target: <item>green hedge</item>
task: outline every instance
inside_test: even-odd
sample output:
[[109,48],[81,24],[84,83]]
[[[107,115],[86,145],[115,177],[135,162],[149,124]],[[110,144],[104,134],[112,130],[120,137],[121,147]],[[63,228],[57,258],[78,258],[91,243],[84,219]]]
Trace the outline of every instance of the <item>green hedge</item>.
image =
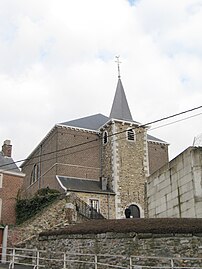
[[20,224],[27,220],[38,213],[39,212],[45,207],[50,204],[60,195],[59,191],[47,188],[43,189],[41,189],[37,192],[35,196],[30,199],[17,199],[16,208],[16,223],[19,224]]

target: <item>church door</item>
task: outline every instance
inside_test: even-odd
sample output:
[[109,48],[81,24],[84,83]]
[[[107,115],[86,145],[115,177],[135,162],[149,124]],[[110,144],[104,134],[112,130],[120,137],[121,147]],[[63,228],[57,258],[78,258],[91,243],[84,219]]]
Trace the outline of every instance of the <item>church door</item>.
[[140,218],[140,210],[138,206],[133,204],[129,206],[129,207],[131,211],[131,217],[134,218]]

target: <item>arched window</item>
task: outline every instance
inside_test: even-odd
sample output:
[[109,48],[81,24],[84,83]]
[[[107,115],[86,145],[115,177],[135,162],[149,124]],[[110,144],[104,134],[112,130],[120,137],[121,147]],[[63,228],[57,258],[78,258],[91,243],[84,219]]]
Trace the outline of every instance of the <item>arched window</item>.
[[108,140],[108,132],[106,131],[104,131],[103,136],[103,144],[107,144]]
[[127,132],[127,139],[130,141],[135,141],[135,133],[133,129],[128,129]]
[[140,210],[138,206],[133,204],[132,203],[129,207],[131,211],[131,214],[132,218],[140,218]]
[[39,179],[39,165],[37,164],[35,164],[32,170],[31,174],[30,185],[32,184]]

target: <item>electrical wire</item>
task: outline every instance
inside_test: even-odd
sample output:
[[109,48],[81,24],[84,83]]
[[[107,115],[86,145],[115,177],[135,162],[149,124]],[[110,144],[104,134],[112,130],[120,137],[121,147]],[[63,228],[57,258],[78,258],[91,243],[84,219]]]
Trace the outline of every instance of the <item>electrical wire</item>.
[[[69,147],[64,148],[49,152],[42,154],[37,155],[32,157],[20,160],[9,163],[8,164],[0,165],[0,168],[3,167],[13,164],[16,164],[21,162],[25,162],[31,160],[41,157],[46,156],[51,154],[60,152],[62,151],[71,149],[92,143],[102,139],[103,138],[99,136],[98,138],[81,143],[73,145]],[[144,127],[143,128],[161,121],[167,120],[171,118],[176,117],[183,114],[191,112],[198,109],[202,108],[202,106],[199,106],[188,110],[165,117],[161,118],[157,120],[152,121],[145,124],[139,125],[138,124],[138,128],[142,127]],[[194,115],[177,121],[175,122],[166,124],[155,128],[149,130],[152,130],[166,126],[171,124],[185,120],[202,114],[202,113],[201,113]],[[127,132],[127,130],[122,130],[124,131],[117,132],[108,136],[108,138],[122,133]],[[87,150],[88,148],[84,149],[79,151]],[[137,127],[130,128],[133,129],[137,128]],[[74,152],[70,153],[68,154],[73,154]],[[66,153],[65,155],[67,155]],[[55,159],[55,156],[54,157]]]
[[198,114],[193,115],[179,120],[175,121],[162,125],[155,127],[150,129],[149,131],[158,129],[159,128],[165,127],[179,122],[192,118],[197,116],[202,115],[202,113],[198,113]]

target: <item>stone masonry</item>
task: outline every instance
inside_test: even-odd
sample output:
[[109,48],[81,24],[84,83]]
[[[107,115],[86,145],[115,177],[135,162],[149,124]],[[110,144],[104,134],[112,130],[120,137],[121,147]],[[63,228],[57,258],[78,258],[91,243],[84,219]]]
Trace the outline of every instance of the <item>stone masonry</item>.
[[89,200],[92,199],[97,200],[99,201],[100,209],[101,214],[107,219],[114,219],[115,217],[115,210],[114,212],[115,204],[115,195],[113,194],[100,194],[94,193],[76,192],[76,195],[86,203],[89,204]]
[[[65,227],[69,225],[68,219],[67,217],[66,206],[67,202],[69,202],[66,197],[63,195],[53,202],[53,203],[46,207],[37,214],[28,220],[21,224],[20,225],[12,226],[9,228],[8,237],[8,246],[11,247],[16,246],[21,243],[28,240],[31,240],[37,236],[40,232],[52,229],[57,229],[61,227]],[[76,217],[75,221],[78,223],[86,221],[86,219],[78,214],[74,211],[74,215],[76,215]]]
[[154,173],[148,178],[147,187],[148,216],[151,218],[156,217],[160,218],[167,217],[173,218],[174,217],[185,218],[183,217],[196,218],[202,218],[202,189],[201,185],[202,175],[202,148],[190,147],[166,165],[164,165],[161,169]]
[[[39,238],[28,242],[21,247],[32,248],[36,248],[47,252],[41,255],[45,258],[54,258],[63,259],[66,252],[66,259],[82,259],[87,261],[94,261],[94,256],[92,256],[93,260],[90,260],[89,254],[97,254],[98,262],[107,263],[122,266],[129,268],[129,257],[133,257],[131,260],[134,265],[145,266],[157,266],[155,267],[165,266],[169,267],[174,266],[181,266],[186,268],[190,266],[197,267],[202,267],[202,260],[189,260],[189,258],[202,258],[202,239],[201,232],[202,230],[201,221],[189,220],[181,220],[178,224],[178,220],[167,221],[149,220],[127,220],[97,221],[89,222],[89,233],[87,232],[88,228],[84,228],[82,224],[83,229],[79,226],[72,226],[72,232],[70,226],[65,230],[54,231],[40,234]],[[90,264],[75,263],[67,262],[68,268],[95,268],[94,263]],[[63,262],[47,261],[46,268],[57,269],[63,266]],[[99,265],[99,268],[106,268],[106,266]]]
[[145,129],[136,126],[134,130],[135,132],[135,141],[131,141],[127,140],[127,129],[131,129],[131,124],[115,121],[104,129],[108,131],[109,136],[109,140],[107,144],[103,145],[102,156],[102,175],[108,178],[110,187],[116,194],[115,200],[116,208],[116,218],[124,218],[124,209],[131,204],[138,205],[142,211],[142,217],[144,214],[144,185],[146,180],[147,166],[145,155],[147,154],[146,150]]

